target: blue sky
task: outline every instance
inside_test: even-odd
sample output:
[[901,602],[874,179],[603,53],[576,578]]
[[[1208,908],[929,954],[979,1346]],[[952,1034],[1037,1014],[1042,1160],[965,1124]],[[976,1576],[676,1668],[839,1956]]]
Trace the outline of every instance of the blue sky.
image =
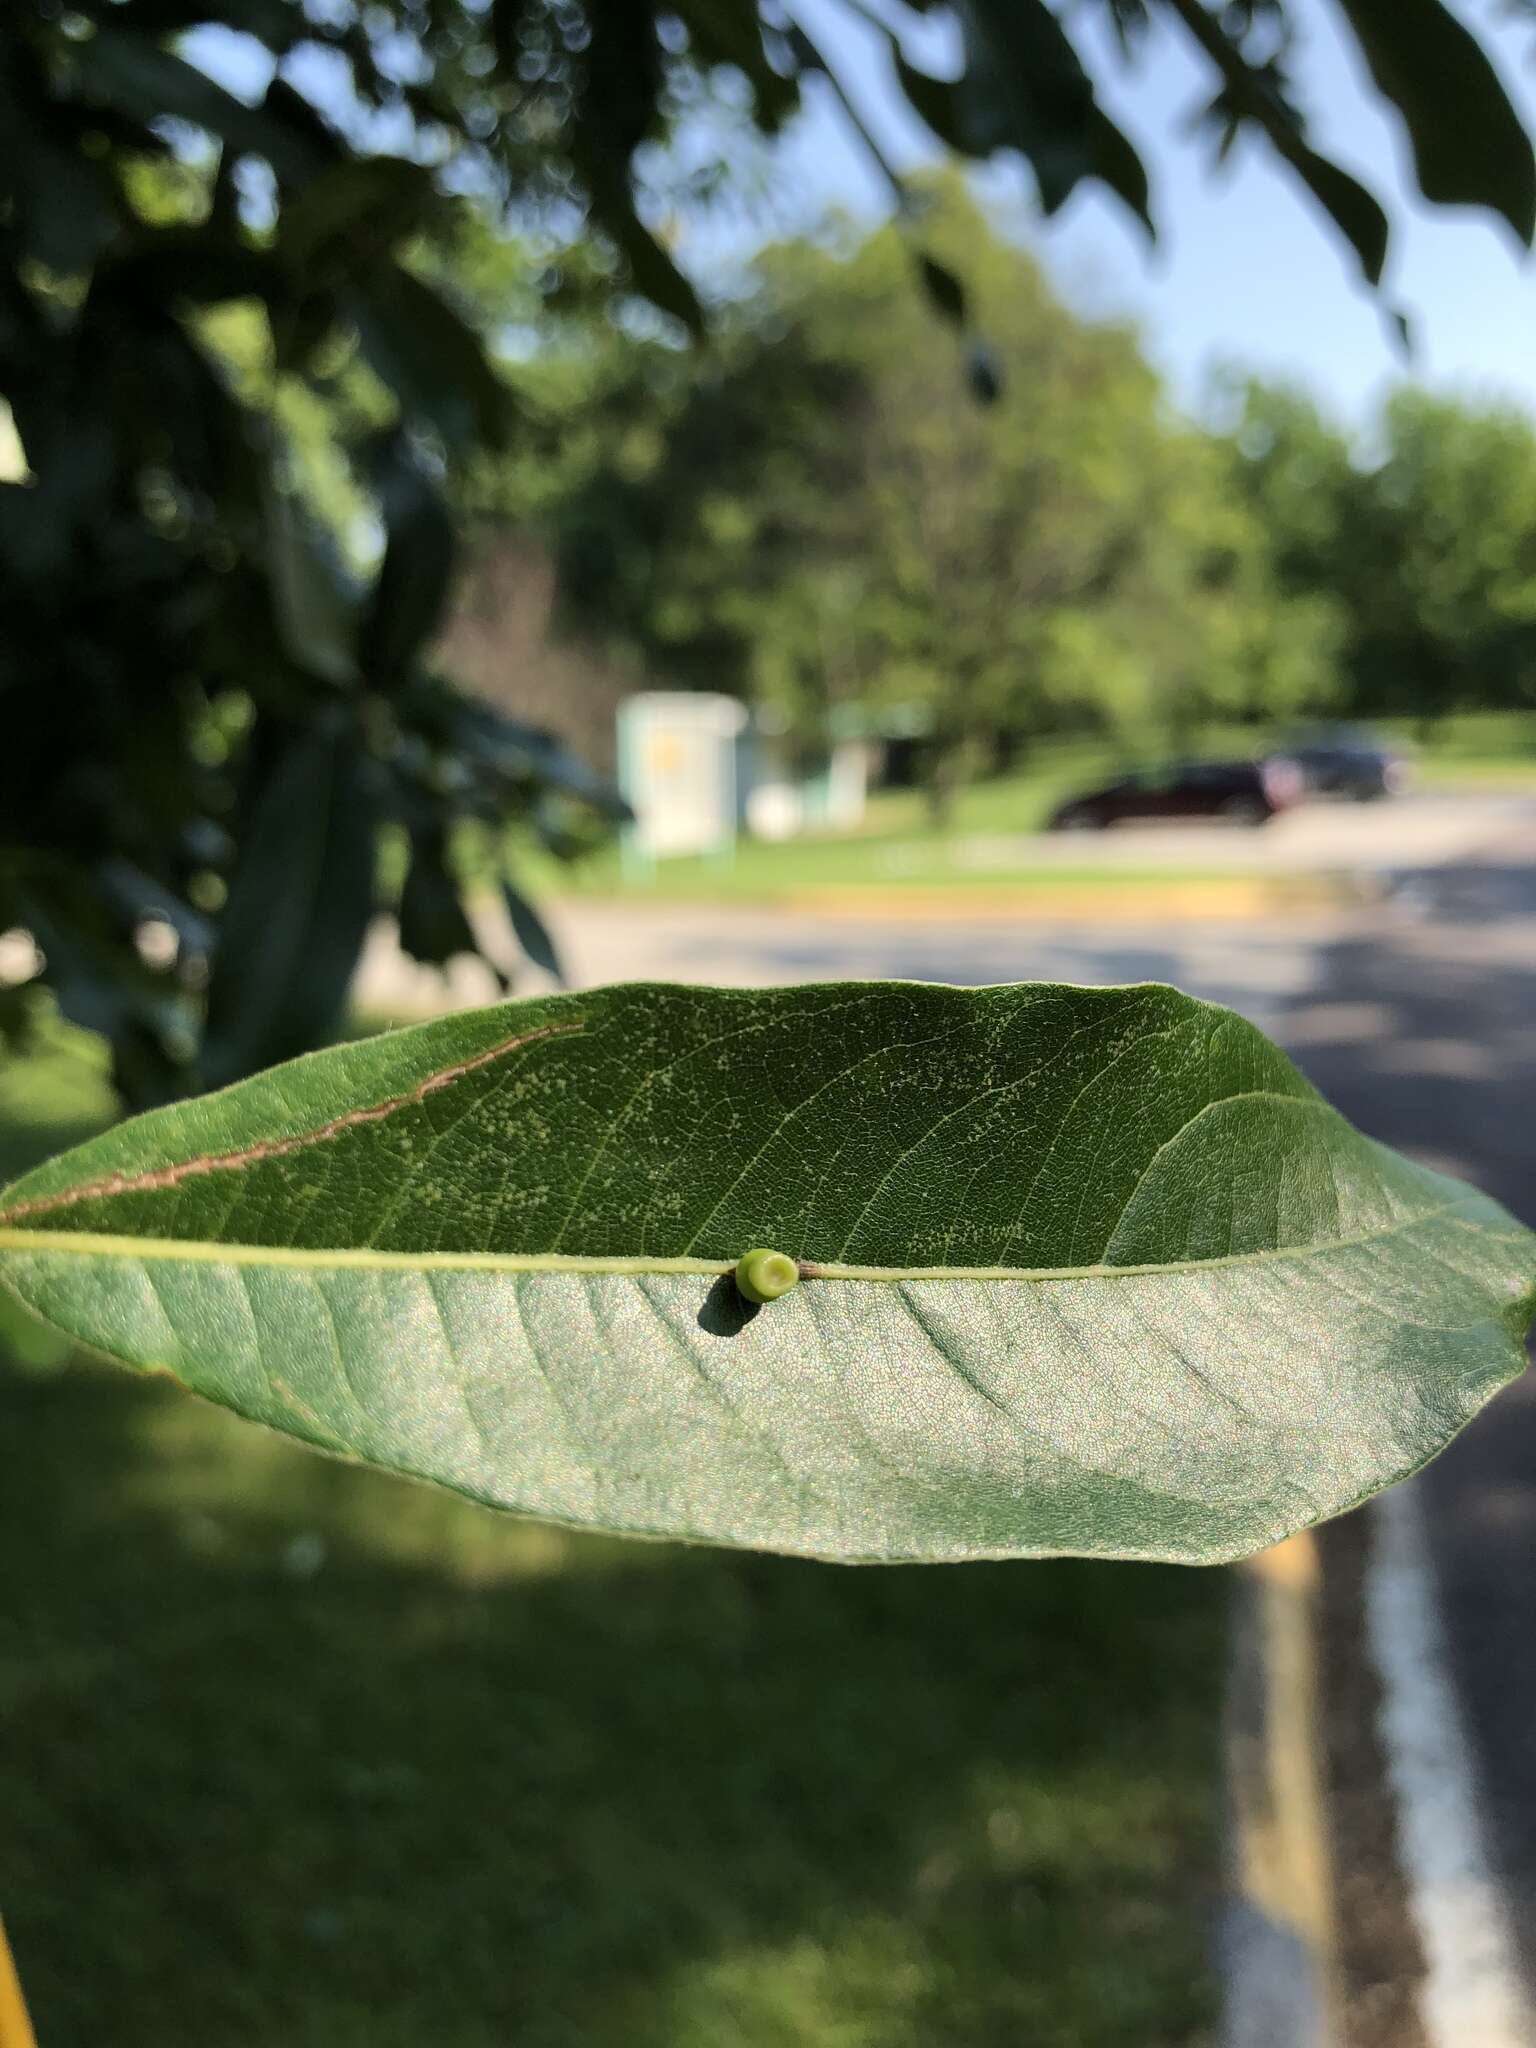
[[[1029,227],[1027,236],[1067,300],[1087,313],[1130,316],[1181,403],[1198,407],[1213,370],[1228,363],[1303,383],[1346,423],[1363,432],[1383,392],[1405,377],[1475,397],[1513,399],[1536,415],[1536,266],[1502,225],[1477,211],[1429,209],[1414,194],[1400,124],[1378,98],[1326,0],[1293,0],[1302,46],[1298,70],[1316,144],[1363,177],[1387,203],[1396,229],[1385,295],[1413,319],[1418,352],[1406,366],[1389,336],[1379,301],[1357,283],[1350,254],[1312,202],[1254,139],[1214,175],[1207,144],[1180,131],[1211,88],[1203,63],[1162,28],[1134,73],[1126,74],[1105,40],[1086,43],[1106,104],[1136,141],[1151,173],[1161,240],[1155,250],[1114,201],[1085,190],[1054,221]],[[809,223],[830,204],[875,218],[889,207],[884,185],[830,95],[820,94],[789,135],[772,175],[779,226]],[[934,155],[936,146],[895,94],[880,39],[861,26],[841,0],[796,0],[796,11],[834,61],[895,163],[909,169]],[[1536,27],[1497,26],[1497,8],[1461,1],[1460,11],[1487,35],[1508,87],[1536,129]],[[260,88],[240,39],[203,37],[198,57],[231,85]],[[1028,188],[1023,172],[988,183],[1024,211]],[[323,100],[327,80],[304,81]]]
[[[1105,39],[1087,44],[1105,102],[1138,144],[1151,172],[1161,239],[1155,251],[1114,201],[1086,192],[1028,237],[1066,298],[1086,311],[1130,315],[1181,401],[1198,405],[1212,369],[1227,361],[1304,383],[1347,423],[1363,427],[1383,392],[1405,376],[1470,395],[1514,399],[1536,415],[1536,267],[1504,226],[1473,210],[1430,209],[1415,195],[1399,121],[1374,93],[1360,59],[1321,0],[1295,0],[1304,101],[1312,118],[1311,140],[1378,190],[1395,222],[1386,298],[1408,311],[1416,329],[1416,357],[1406,366],[1387,333],[1379,303],[1355,280],[1351,255],[1310,200],[1256,140],[1243,145],[1235,162],[1213,176],[1206,142],[1179,131],[1211,88],[1207,69],[1164,28],[1152,39],[1137,72],[1126,74]],[[903,168],[932,153],[932,141],[896,103],[877,40],[853,25],[837,0],[799,0],[800,15],[859,82],[863,110]],[[886,206],[880,183],[840,114],[826,99],[804,118],[789,145],[786,169],[807,186],[874,213]],[[1536,28],[1495,27],[1488,41],[1512,97],[1536,127]],[[1460,13],[1485,31],[1497,10],[1461,2]]]

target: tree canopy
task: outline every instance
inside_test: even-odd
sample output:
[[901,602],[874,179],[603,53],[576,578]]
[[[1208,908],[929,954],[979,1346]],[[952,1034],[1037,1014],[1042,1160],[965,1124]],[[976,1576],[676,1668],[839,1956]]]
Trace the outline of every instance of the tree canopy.
[[1465,709],[1536,709],[1536,428],[1527,415],[1504,403],[1468,401],[1403,387],[1387,401],[1369,454],[1353,461],[1347,441],[1310,401],[1292,390],[1250,387],[1235,429],[1239,480],[1274,548],[1277,573],[1287,592],[1327,603],[1341,624],[1342,699],[1354,713],[1431,716]]
[[787,243],[762,252],[753,291],[729,310],[706,357],[631,338],[550,351],[517,376],[524,401],[540,413],[543,459],[486,464],[470,499],[474,509],[544,538],[558,561],[566,618],[660,684],[725,689],[745,697],[808,753],[850,727],[927,730],[940,784],[1039,734],[1093,729],[1140,753],[1203,725],[1529,708],[1536,699],[1536,427],[1515,407],[1398,388],[1375,423],[1350,436],[1301,389],[1234,381],[1206,424],[1173,410],[1129,329],[1081,322],[1056,299],[1019,239],[950,179],[925,189],[924,243],[967,281],[978,316],[1010,373],[984,408],[965,392],[957,337],[915,287],[900,226]]
[[[41,948],[33,980],[0,992],[0,1029],[22,1029],[45,985],[70,1017],[108,1035],[120,1087],[139,1104],[250,1070],[332,1031],[380,884],[375,845],[385,821],[411,839],[403,924],[427,959],[473,944],[449,856],[455,830],[521,814],[555,846],[569,846],[614,799],[544,735],[457,698],[429,659],[455,559],[446,487],[479,450],[516,450],[528,424],[495,359],[504,328],[577,304],[598,320],[646,318],[677,338],[704,329],[710,305],[676,262],[667,226],[699,184],[665,144],[702,107],[773,134],[822,79],[853,106],[835,54],[772,0],[197,0],[15,0],[0,16],[0,384],[16,442],[0,485],[0,589],[8,630],[0,664],[0,929],[22,926]],[[1380,201],[1313,149],[1291,77],[1292,10],[1277,0],[1105,0],[1061,18],[1042,0],[878,7],[840,1],[885,47],[892,87],[961,158],[1021,158],[1047,215],[1095,182],[1151,227],[1158,209],[1137,151],[1101,105],[1082,27],[1096,14],[1130,54],[1145,36],[1174,35],[1199,50],[1212,78],[1206,123],[1221,149],[1246,132],[1270,146],[1336,225],[1366,280],[1380,278],[1389,228]],[[1536,213],[1536,160],[1481,42],[1441,0],[1333,0],[1376,85],[1402,116],[1425,197],[1490,209],[1528,242]],[[455,271],[466,209],[522,237],[534,258],[514,299],[488,306]],[[972,282],[928,245],[922,212],[906,209],[903,246],[937,309],[967,333],[978,326]],[[325,448],[330,498],[307,492],[293,428],[306,417]],[[949,34],[951,63],[920,60],[934,26]],[[325,509],[351,511],[348,530],[326,530]]]
[[1130,330],[1083,324],[1054,299],[1034,263],[952,184],[930,191],[924,234],[949,267],[963,275],[1008,376],[985,409],[965,391],[953,338],[913,291],[899,228],[885,228],[845,251],[802,242],[765,253],[756,294],[739,308],[707,366],[641,346],[614,360],[598,406],[615,430],[557,505],[529,499],[525,510],[556,537],[568,611],[589,630],[601,619],[662,679],[746,694],[798,738],[815,743],[857,711],[914,711],[930,734],[939,791],[967,766],[984,765],[990,740],[1088,724],[1126,733],[1326,706],[1336,682],[1334,620],[1313,592],[1281,590],[1263,522],[1233,486],[1231,449],[1172,413]]

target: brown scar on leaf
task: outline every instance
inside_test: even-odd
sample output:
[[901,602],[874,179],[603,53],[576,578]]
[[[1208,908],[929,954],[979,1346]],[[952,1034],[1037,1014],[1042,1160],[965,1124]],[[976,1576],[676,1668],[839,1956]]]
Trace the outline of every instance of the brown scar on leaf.
[[472,1057],[429,1075],[411,1089],[370,1106],[348,1111],[314,1130],[282,1139],[265,1140],[228,1153],[200,1155],[189,1160],[135,1174],[116,1173],[53,1194],[24,1201],[0,1212],[0,1227],[32,1216],[55,1212],[87,1200],[175,1187],[188,1178],[243,1168],[290,1155],[333,1140],[351,1128],[385,1120],[403,1109],[413,1107],[466,1076],[540,1040],[583,1030],[581,1019],[568,1023],[549,1023],[507,1039]]

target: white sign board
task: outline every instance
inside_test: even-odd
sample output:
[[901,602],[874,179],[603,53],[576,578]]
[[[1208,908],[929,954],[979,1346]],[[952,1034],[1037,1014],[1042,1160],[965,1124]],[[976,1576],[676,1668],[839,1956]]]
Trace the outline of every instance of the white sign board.
[[631,850],[647,858],[724,852],[734,844],[737,822],[736,744],[748,721],[746,706],[724,695],[687,692],[646,692],[627,698],[618,712],[618,761],[620,786],[636,817],[626,842]]

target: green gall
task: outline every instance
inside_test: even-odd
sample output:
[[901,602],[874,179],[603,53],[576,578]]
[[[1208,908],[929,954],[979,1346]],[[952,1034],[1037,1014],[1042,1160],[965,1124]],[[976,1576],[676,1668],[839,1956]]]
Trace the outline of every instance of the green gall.
[[767,1248],[758,1248],[747,1252],[738,1262],[735,1269],[736,1284],[741,1294],[750,1302],[762,1304],[781,1298],[799,1284],[800,1274],[797,1262],[787,1254]]

